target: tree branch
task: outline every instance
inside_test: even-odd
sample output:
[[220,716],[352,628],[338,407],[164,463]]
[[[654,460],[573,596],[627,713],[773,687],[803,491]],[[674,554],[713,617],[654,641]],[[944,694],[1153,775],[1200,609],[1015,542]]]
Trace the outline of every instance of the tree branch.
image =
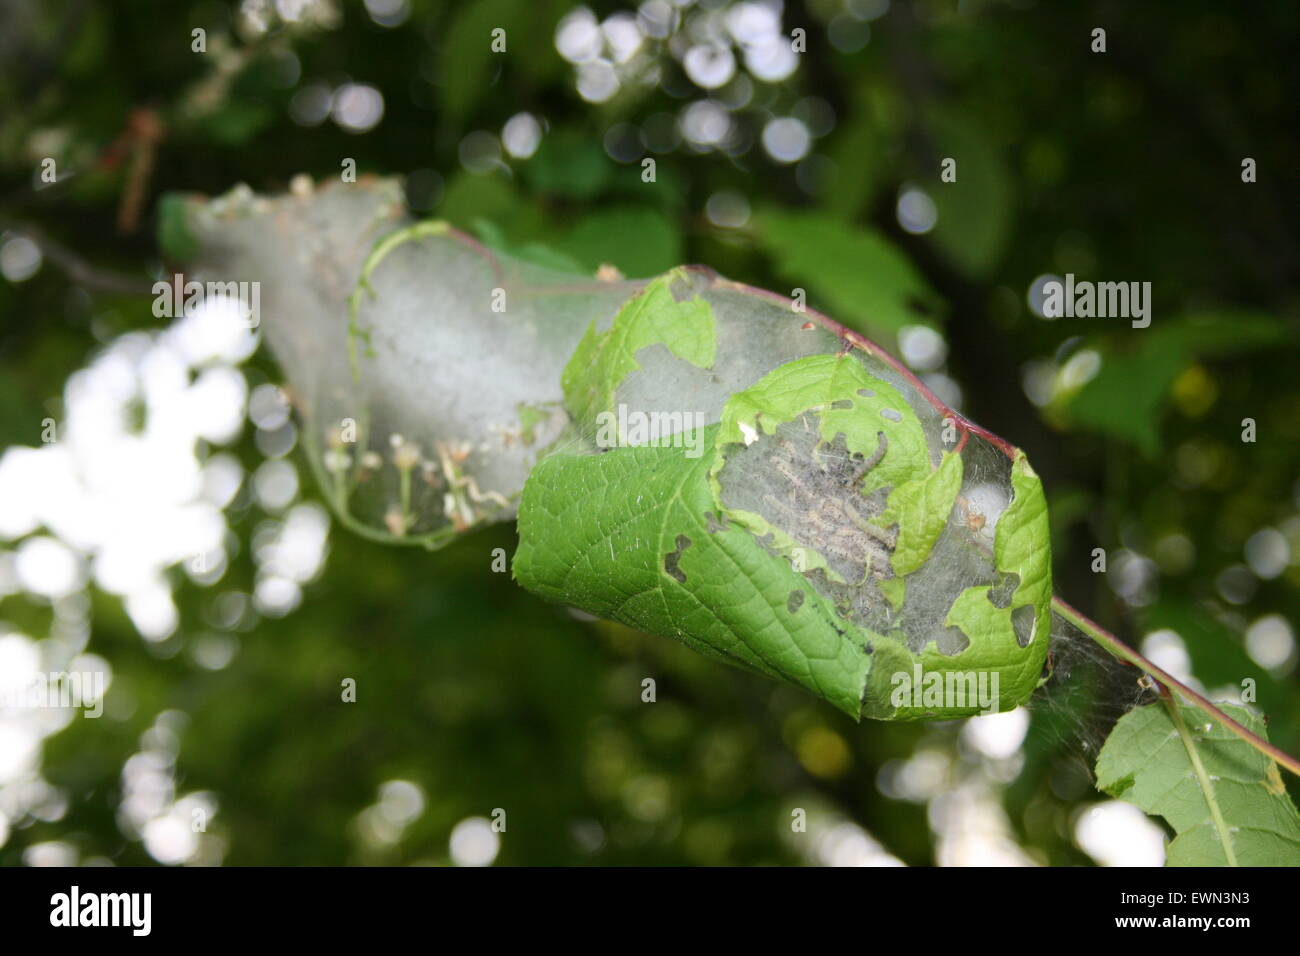
[[1292,773],[1300,777],[1300,761],[1263,739],[1229,716],[1202,695],[1191,689],[1060,598],[1053,596],[1052,607],[1055,612],[1119,658],[1139,668],[1166,688],[1181,694],[1227,729]]
[[7,229],[23,234],[41,249],[42,254],[66,274],[74,283],[92,290],[130,295],[151,295],[153,285],[151,281],[99,268],[89,263],[73,250],[55,240],[37,226],[31,224],[0,217],[0,228]]

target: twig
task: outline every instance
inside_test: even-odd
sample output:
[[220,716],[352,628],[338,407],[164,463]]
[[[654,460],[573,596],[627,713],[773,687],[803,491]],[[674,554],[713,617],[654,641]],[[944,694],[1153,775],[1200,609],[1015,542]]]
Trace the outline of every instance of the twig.
[[37,226],[0,217],[0,228],[9,229],[24,235],[39,247],[43,255],[58,267],[75,283],[89,289],[132,295],[151,295],[153,282],[93,266],[75,252],[52,238]]
[[1206,698],[1182,683],[1086,616],[1058,597],[1052,597],[1052,608],[1056,613],[1121,659],[1137,667],[1168,689],[1181,694],[1227,729],[1292,773],[1300,777],[1300,761],[1260,737],[1225,713]]

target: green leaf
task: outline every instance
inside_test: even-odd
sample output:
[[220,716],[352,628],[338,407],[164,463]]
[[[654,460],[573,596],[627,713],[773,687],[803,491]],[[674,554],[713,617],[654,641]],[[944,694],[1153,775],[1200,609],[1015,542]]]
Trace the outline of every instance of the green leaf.
[[565,369],[562,382],[567,406],[575,421],[591,425],[600,411],[612,410],[616,389],[628,374],[639,367],[636,354],[640,349],[660,343],[678,357],[701,368],[708,368],[714,363],[717,345],[712,309],[706,301],[696,295],[679,302],[672,289],[686,276],[679,268],[656,278],[622,307],[607,332],[598,332],[593,321]]
[[538,242],[528,242],[517,244],[510,242],[496,223],[480,218],[473,221],[473,232],[485,246],[495,251],[504,253],[520,261],[542,266],[559,272],[567,272],[577,275],[583,273],[584,268],[582,264],[565,253],[547,244]]
[[534,240],[546,232],[544,221],[538,207],[522,200],[511,182],[496,174],[477,175],[462,171],[449,179],[445,194],[438,208],[438,218],[444,219],[463,229],[481,230],[484,222],[491,222],[485,235],[497,239],[508,240],[511,249],[519,248],[518,244]]
[[900,578],[920,568],[928,559],[935,542],[946,526],[962,481],[963,469],[961,456],[945,451],[939,468],[921,478],[902,483],[889,494],[887,510],[879,522],[884,528],[896,523],[899,529],[898,542],[891,561],[895,575]]
[[987,587],[965,588],[951,606],[944,624],[962,629],[970,641],[969,647],[954,657],[946,658],[928,646],[922,657],[928,669],[990,670],[999,673],[1001,698],[1023,703],[1041,683],[1051,627],[1050,527],[1041,483],[1021,451],[1012,466],[1013,499],[996,524],[994,550],[996,570],[1005,575],[1014,575],[1016,586],[1004,607],[994,602],[994,589]]
[[[1048,579],[1047,518],[1041,487],[1022,455],[1011,468],[1012,501],[998,522],[992,556],[1000,573],[1014,583],[1003,606],[993,604],[991,585],[957,593],[947,624],[960,624],[970,641],[956,654],[928,645],[913,653],[899,615],[906,613],[902,576],[885,577],[880,594],[898,613],[868,620],[844,603],[845,596],[877,580],[848,582],[817,549],[824,536],[843,554],[864,554],[873,532],[847,508],[826,527],[789,524],[779,505],[772,519],[735,506],[728,489],[761,494],[765,486],[757,475],[736,473],[735,482],[757,480],[757,486],[732,485],[726,469],[765,435],[770,458],[753,459],[745,468],[769,469],[794,481],[829,480],[816,450],[832,443],[861,464],[862,472],[846,489],[866,495],[898,489],[892,523],[906,523],[903,566],[913,572],[925,565],[950,518],[962,478],[962,460],[950,452],[935,466],[918,416],[893,386],[869,374],[854,355],[822,354],[789,361],[727,400],[720,423],[705,430],[707,454],[694,461],[671,447],[618,448],[590,456],[558,451],[537,465],[525,486],[519,510],[520,549],[513,564],[519,583],[542,596],[649,632],[678,639],[704,653],[804,687],[848,713],[890,719],[952,717],[1020,705],[1037,686],[1047,645]],[[571,407],[597,409],[632,367],[635,349],[679,335],[680,356],[699,363],[711,361],[715,342],[671,294],[671,274],[629,302],[607,333],[590,332],[569,366]],[[898,676],[971,680],[969,696],[894,700]],[[781,439],[784,427],[816,417],[812,449]],[[944,609],[951,600],[931,576],[915,595]],[[1013,612],[1028,607],[1028,624],[1014,625]],[[781,458],[802,447],[809,458]]]
[[275,119],[275,113],[270,107],[257,103],[228,101],[201,120],[201,126],[214,141],[223,145],[236,146],[247,143]]
[[76,77],[92,75],[97,70],[103,70],[107,64],[105,62],[112,53],[111,31],[116,24],[111,24],[111,12],[105,7],[91,6],[78,11],[76,25],[61,61],[61,71],[68,76]]
[[965,274],[975,277],[985,276],[1000,261],[1010,234],[1012,207],[1011,176],[974,113],[963,114],[947,109],[932,109],[927,116],[928,131],[939,156],[957,158],[956,182],[944,182],[936,178],[927,192],[934,201],[938,217],[929,238],[952,263]]
[[840,170],[853,169],[852,176],[838,176],[832,188],[822,190],[817,197],[819,205],[827,215],[848,222],[858,219],[868,208],[891,171],[902,139],[889,123],[884,122],[876,105],[879,91],[879,79],[864,74],[848,97],[853,106],[823,143],[822,149]]
[[524,177],[536,192],[581,201],[593,199],[603,191],[612,178],[615,167],[597,141],[577,130],[566,130],[545,137],[534,156],[521,168]]
[[554,246],[580,263],[582,270],[590,274],[603,264],[615,265],[625,276],[635,277],[655,275],[666,271],[683,261],[680,237],[668,218],[656,209],[634,206],[615,206],[585,216],[568,232],[554,242]]
[[191,231],[188,220],[188,208],[189,198],[183,194],[175,193],[167,193],[160,199],[158,207],[158,218],[157,237],[159,246],[164,255],[176,262],[186,262],[191,260],[199,253],[198,243]]
[[1037,614],[1033,638],[1043,637],[1043,645],[1050,630],[1051,571],[1050,528],[1046,501],[1041,482],[1023,452],[1018,451],[1012,467],[1013,501],[997,523],[995,545],[995,563],[998,571],[1017,575],[1019,582],[1008,609],[1012,611],[1024,606],[1032,606]]
[[1258,313],[1234,312],[1221,314],[1201,314],[1161,325],[1157,316],[1150,329],[1134,330],[1121,341],[1129,350],[1121,351],[1118,343],[1102,349],[1102,366],[1095,376],[1076,391],[1062,395],[1053,402],[1054,408],[1079,425],[1132,442],[1153,458],[1160,450],[1159,422],[1172,384],[1195,358],[1225,358],[1286,342],[1291,336],[1285,324],[1275,317]]
[[[540,462],[528,479],[521,502],[519,522],[520,545],[512,565],[518,583],[539,595],[657,635],[674,638],[711,657],[802,686],[857,719],[871,658],[865,647],[873,636],[840,619],[830,605],[787,561],[773,557],[746,529],[719,517],[708,478],[709,455],[692,460],[670,446],[620,447],[601,454],[584,456],[556,454]],[[717,426],[709,427],[705,439],[713,440]]]
[[507,29],[507,43],[518,38],[510,28],[519,23],[520,0],[480,0],[476,3],[463,5],[451,26],[442,48],[444,53],[440,78],[441,101],[445,118],[456,127],[486,90],[492,87],[489,77],[494,61],[503,62],[508,54],[493,53],[491,46],[491,30],[498,28]]
[[835,317],[861,331],[895,331],[907,324],[930,322],[942,303],[906,257],[876,231],[849,225],[833,217],[821,214],[770,210],[760,213],[755,220],[758,236],[777,271],[785,278],[825,301]]
[[[1287,794],[1275,763],[1193,706],[1178,705],[1208,779],[1209,793],[1202,787],[1184,741],[1165,704],[1157,703],[1135,709],[1119,720],[1099,754],[1096,769],[1098,789],[1165,818],[1178,835],[1168,846],[1167,863],[1171,866],[1222,866],[1229,862],[1212,807],[1216,807],[1227,830],[1228,843],[1237,864],[1255,866],[1300,865],[1300,816]],[[1263,738],[1267,736],[1262,720],[1240,706],[1221,704],[1223,711]]]

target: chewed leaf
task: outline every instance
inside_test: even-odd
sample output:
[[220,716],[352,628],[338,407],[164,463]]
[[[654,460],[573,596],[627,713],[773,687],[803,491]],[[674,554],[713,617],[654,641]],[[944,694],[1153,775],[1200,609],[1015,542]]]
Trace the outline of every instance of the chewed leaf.
[[[781,365],[746,390],[735,393],[726,404],[717,441],[720,452],[725,456],[727,444],[752,444],[760,431],[773,435],[779,424],[793,421],[806,412],[817,413],[821,437],[828,442],[843,433],[848,452],[873,456],[880,447],[880,436],[885,435],[886,450],[870,474],[863,491],[899,483],[926,473],[929,461],[925,434],[911,406],[893,386],[869,374],[856,356],[831,354],[810,356]],[[721,456],[714,472],[721,469]]]
[[[1177,835],[1167,849],[1167,864],[1173,866],[1222,866],[1230,861],[1246,866],[1300,866],[1300,815],[1287,794],[1273,761],[1193,707],[1178,705],[1205,774],[1209,789],[1203,787],[1186,745],[1165,704],[1159,703],[1137,708],[1120,719],[1101,750],[1096,767],[1098,789],[1166,819]],[[1268,738],[1263,721],[1242,707],[1221,703],[1222,709],[1257,735]]]
[[1011,581],[1015,588],[1006,596],[1005,588],[981,586],[964,589],[953,603],[944,623],[962,631],[970,640],[970,648],[952,660],[952,666],[998,670],[1000,679],[1011,684],[1003,690],[1014,699],[1026,699],[1039,684],[1047,649],[1051,618],[1051,594],[1049,529],[1045,498],[1039,481],[1021,452],[1013,464],[1011,482],[1015,497],[996,523],[994,551],[996,570],[1001,580]]
[[936,541],[946,526],[962,481],[963,469],[961,456],[945,451],[939,468],[920,479],[914,479],[899,486],[890,494],[886,513],[881,518],[880,524],[896,524],[898,528],[898,541],[892,560],[895,575],[900,578],[918,569],[927,560]]
[[743,527],[719,519],[708,483],[708,458],[688,459],[670,447],[621,447],[599,455],[554,455],[541,463],[525,486],[519,524],[521,543],[512,566],[517,580],[533,592],[658,635],[678,639],[707,655],[798,684],[856,718],[871,658],[866,649],[871,637],[838,619],[832,607],[785,561],[775,558]]
[[995,545],[996,565],[999,571],[1017,575],[1019,583],[1011,599],[1010,608],[1013,612],[1024,605],[1035,608],[1033,633],[1025,637],[1026,641],[1040,639],[1045,644],[1050,626],[1051,575],[1050,532],[1046,500],[1041,483],[1024,454],[1019,452],[1013,464],[1011,479],[1014,499],[997,524]]
[[684,273],[678,268],[652,281],[621,308],[608,331],[599,332],[593,320],[565,369],[562,381],[566,402],[573,417],[578,423],[589,424],[599,412],[612,410],[616,390],[630,372],[638,368],[637,353],[641,348],[661,344],[676,356],[703,369],[714,364],[717,346],[714,318],[709,303],[694,295],[679,302],[674,295],[674,285],[684,281]]

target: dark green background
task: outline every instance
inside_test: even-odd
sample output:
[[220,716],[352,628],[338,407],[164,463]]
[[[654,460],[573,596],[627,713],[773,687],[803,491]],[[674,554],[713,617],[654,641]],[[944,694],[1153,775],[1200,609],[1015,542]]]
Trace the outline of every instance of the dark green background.
[[[391,31],[374,24],[360,2],[344,2],[336,28],[275,33],[245,54],[211,110],[194,108],[194,89],[213,73],[213,58],[190,53],[189,30],[230,33],[232,3],[7,2],[0,22],[0,226],[35,225],[89,262],[145,282],[163,265],[154,236],[158,198],[170,191],[283,190],[298,171],[329,178],[352,156],[362,173],[425,173],[422,210],[513,246],[542,243],[589,268],[608,261],[638,275],[693,261],[766,288],[807,287],[810,302],[892,346],[898,320],[865,307],[860,287],[900,282],[907,315],[944,330],[966,414],[1024,448],[1045,482],[1052,510],[1057,590],[1132,642],[1158,627],[1178,630],[1209,688],[1255,678],[1275,743],[1300,751],[1300,695],[1293,677],[1270,678],[1243,651],[1243,627],[1267,612],[1295,619],[1299,564],[1232,606],[1215,586],[1255,530],[1295,521],[1300,490],[1294,89],[1295,4],[1149,3],[895,2],[858,53],[836,52],[826,39],[838,2],[787,3],[782,24],[808,29],[808,52],[788,82],[756,85],[754,105],[784,116],[805,95],[824,99],[836,118],[802,175],[762,154],[662,153],[653,187],[601,147],[609,126],[677,109],[699,94],[666,58],[664,84],[596,106],[582,102],[551,40],[564,1],[413,2],[410,19]],[[188,712],[177,768],[179,789],[215,791],[228,864],[402,863],[446,860],[448,831],[464,817],[509,812],[499,864],[795,863],[808,859],[788,830],[791,807],[808,807],[813,824],[855,820],[906,863],[931,863],[934,843],[924,805],[886,798],[876,786],[881,767],[924,746],[955,749],[959,725],[854,725],[827,705],[616,626],[582,622],[529,596],[489,568],[492,548],[515,549],[512,527],[476,534],[439,553],[380,547],[335,527],[328,566],[296,613],[250,627],[228,669],[208,673],[179,652],[203,623],[215,593],[175,576],[182,626],[160,649],[138,638],[115,597],[96,595],[92,644],[140,703],[129,720],[78,721],[47,743],[43,771],[71,800],[61,821],[16,823],[0,861],[16,865],[28,845],[56,839],[124,865],[152,862],[114,823],[122,765],[160,709]],[[80,294],[48,257],[39,275],[19,285],[0,280],[0,443],[35,445],[68,375],[114,334],[157,326],[146,295]],[[1039,707],[1006,805],[1018,839],[1043,863],[1089,863],[1069,838],[1078,808],[1096,799],[1064,711]],[[1141,332],[1121,321],[1036,319],[1025,306],[1025,289],[1038,274],[1069,271],[1088,278],[1153,282],[1154,324]],[[365,135],[292,122],[284,69],[289,50],[300,60],[302,83],[354,79],[382,90],[386,116]],[[1160,574],[1155,602],[1131,609],[1089,567],[1093,547],[1147,553],[1174,531],[1194,542],[1192,565]],[[114,225],[127,174],[102,160],[138,108],[156,109],[166,123],[137,233],[121,236]],[[526,109],[550,122],[539,153],[503,174],[474,175],[459,166],[457,143]],[[418,782],[428,807],[394,848],[368,847],[353,825],[384,780]],[[1027,360],[1065,360],[1085,347],[1099,350],[1103,370],[1080,391],[1038,409],[1021,388]],[[71,182],[33,193],[34,133],[62,129]],[[939,202],[939,226],[921,237],[900,230],[894,206],[902,183],[921,185]],[[921,278],[873,273],[856,250],[866,234],[887,236]],[[708,196],[726,188],[746,195],[754,214],[742,230],[718,229],[702,213]],[[0,618],[38,637],[48,628],[49,609],[19,594],[0,600]],[[218,589],[250,587],[253,570],[246,548]],[[228,517],[245,538],[260,515],[245,493]],[[958,156],[960,190],[938,183],[939,159]],[[339,674],[358,678],[358,703],[338,703]],[[572,835],[592,820],[604,835],[595,852]],[[485,33],[505,26],[509,53],[492,55]],[[1201,482],[1179,472],[1188,457],[1210,462]],[[1108,29],[1108,53],[1089,52],[1093,27]],[[259,354],[249,373],[277,381],[270,358]],[[658,703],[640,703],[644,676],[658,679]],[[1244,156],[1258,160],[1258,183],[1241,183]],[[1257,443],[1240,442],[1244,417],[1257,420]],[[260,456],[247,436],[238,453],[251,469]]]

